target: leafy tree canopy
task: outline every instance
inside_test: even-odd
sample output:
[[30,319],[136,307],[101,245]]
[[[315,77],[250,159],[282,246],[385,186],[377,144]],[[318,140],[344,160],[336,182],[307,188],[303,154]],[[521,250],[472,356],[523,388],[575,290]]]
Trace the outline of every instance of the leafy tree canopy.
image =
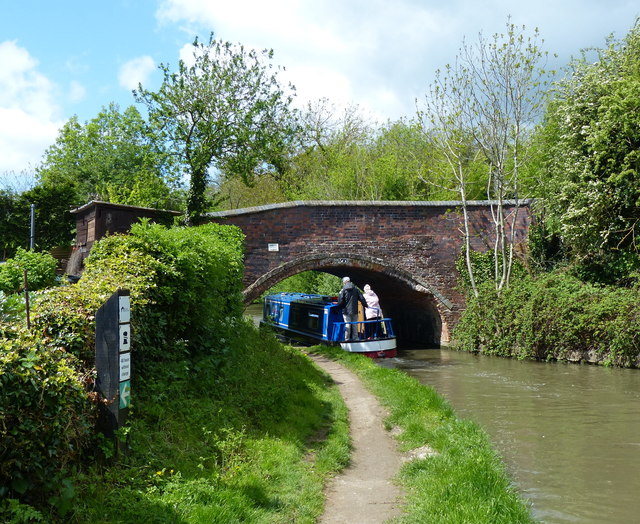
[[67,246],[71,245],[75,223],[70,211],[69,203],[73,201],[76,189],[64,181],[56,185],[38,185],[27,191],[19,193],[4,190],[0,190],[0,214],[3,218],[0,222],[0,259],[5,259],[14,255],[19,248],[27,248],[30,244],[30,223],[31,205],[35,205],[35,248],[44,250],[59,246]]
[[162,142],[156,138],[136,108],[132,105],[122,112],[116,104],[111,104],[89,122],[82,124],[73,116],[62,128],[56,141],[47,151],[37,173],[39,184],[52,187],[63,185],[73,190],[69,205],[81,205],[93,199],[125,204],[159,208],[175,208],[179,203],[178,182],[170,156],[163,149]]
[[177,73],[164,64],[160,66],[164,74],[163,84],[156,93],[141,88],[134,92],[137,101],[147,106],[151,122],[170,146],[190,176],[190,186],[187,203],[187,220],[191,222],[207,209],[205,191],[210,170],[217,170],[227,176],[238,175],[250,181],[255,174],[265,170],[281,171],[293,130],[290,107],[292,95],[284,92],[271,65],[263,63],[272,59],[273,51],[248,51],[242,46],[216,40],[211,35],[207,44],[194,41],[192,61],[179,61]]
[[640,24],[638,20],[622,42],[610,38],[605,48],[597,50],[597,61],[589,60],[586,52],[571,64],[569,75],[557,84],[556,98],[549,106],[542,132],[545,153],[544,160],[549,193],[552,197],[549,202],[549,223],[555,233],[560,234],[575,260],[582,264],[585,277],[603,281],[618,281],[640,266],[640,246],[638,238],[640,219]]
[[301,113],[302,145],[293,157],[284,178],[284,190],[289,199],[405,200],[428,199],[433,195],[433,187],[424,180],[435,176],[431,166],[433,150],[429,137],[425,136],[415,122],[400,120],[381,125],[366,118],[357,106],[351,106],[342,111],[337,110],[326,98],[307,105],[306,110]]

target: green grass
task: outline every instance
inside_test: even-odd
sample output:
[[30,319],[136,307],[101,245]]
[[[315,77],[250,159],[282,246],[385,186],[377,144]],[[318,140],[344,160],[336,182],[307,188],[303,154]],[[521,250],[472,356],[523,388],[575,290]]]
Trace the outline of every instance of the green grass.
[[327,477],[344,467],[349,459],[349,441],[347,411],[338,391],[327,376],[316,368],[308,357],[293,349],[283,347],[270,336],[243,323],[236,327],[230,340],[221,339],[219,352],[192,363],[177,362],[154,371],[154,380],[143,383],[139,378],[134,389],[134,411],[128,431],[130,451],[108,467],[95,467],[76,477],[77,494],[72,508],[62,520],[68,522],[117,523],[143,522],[147,523],[314,522],[322,512],[324,501],[322,490]]
[[400,450],[405,451],[427,446],[436,451],[435,455],[405,463],[397,479],[407,492],[405,515],[397,522],[416,523],[438,523],[509,524],[534,522],[527,506],[513,487],[500,458],[493,449],[485,432],[475,424],[458,418],[448,403],[433,390],[398,370],[382,368],[366,357],[343,352],[339,349],[318,346],[310,349],[335,359],[356,373],[363,382],[389,411],[385,424],[387,429],[400,428],[399,439]]

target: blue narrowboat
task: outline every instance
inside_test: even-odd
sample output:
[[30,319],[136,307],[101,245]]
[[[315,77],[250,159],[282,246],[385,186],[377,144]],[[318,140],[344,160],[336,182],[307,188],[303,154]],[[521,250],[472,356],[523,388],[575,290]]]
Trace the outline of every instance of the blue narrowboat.
[[356,337],[350,340],[345,340],[345,324],[341,309],[337,305],[337,297],[315,294],[289,293],[270,294],[264,299],[262,324],[268,325],[292,338],[308,339],[327,344],[339,344],[345,351],[361,353],[374,358],[396,356],[396,339],[390,318],[353,322],[351,333],[356,333]]

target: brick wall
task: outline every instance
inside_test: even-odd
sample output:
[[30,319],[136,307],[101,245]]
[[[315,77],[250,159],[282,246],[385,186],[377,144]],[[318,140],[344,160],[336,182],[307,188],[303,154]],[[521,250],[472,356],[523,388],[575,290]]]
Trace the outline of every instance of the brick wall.
[[[302,270],[317,269],[339,275],[348,274],[360,286],[369,283],[385,294],[388,304],[399,311],[404,301],[414,304],[417,309],[432,309],[432,323],[440,329],[437,342],[447,340],[449,331],[464,307],[464,299],[456,289],[457,277],[455,263],[462,246],[462,217],[456,202],[292,202],[241,210],[208,214],[208,220],[240,226],[246,236],[245,267],[244,281],[247,300],[256,298],[273,284]],[[492,245],[493,225],[490,202],[473,202],[469,207],[473,249],[485,250]],[[529,206],[527,202],[518,209],[516,225],[517,243],[524,243],[531,218]],[[514,217],[515,205],[506,206],[509,218]]]

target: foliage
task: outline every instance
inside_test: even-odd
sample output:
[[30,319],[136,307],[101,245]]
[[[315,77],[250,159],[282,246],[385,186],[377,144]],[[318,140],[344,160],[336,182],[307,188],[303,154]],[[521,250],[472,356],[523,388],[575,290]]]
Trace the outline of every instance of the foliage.
[[0,339],[0,387],[3,393],[0,397],[0,478],[0,496],[4,497],[11,493],[20,495],[25,500],[42,502],[41,498],[46,494],[56,495],[60,490],[66,466],[78,459],[93,429],[92,412],[85,390],[84,379],[79,375],[77,362],[74,357],[59,348],[48,348],[36,341],[20,339]]
[[266,294],[285,292],[293,292],[317,294],[321,294],[331,296],[338,294],[342,286],[340,278],[330,274],[316,271],[305,271],[283,280],[267,291]]
[[56,280],[56,272],[57,262],[52,256],[47,253],[41,253],[18,248],[15,257],[6,261],[6,263],[0,265],[0,291],[10,294],[19,292],[24,289],[24,271],[27,270],[28,287],[30,291],[34,291],[53,286]]
[[[242,235],[236,228],[214,225],[185,229],[168,230],[160,226],[143,223],[133,227],[131,236],[115,235],[97,242],[87,262],[87,268],[78,284],[53,288],[37,293],[32,310],[32,326],[30,331],[14,329],[10,338],[2,338],[0,349],[0,377],[3,393],[0,403],[0,482],[7,487],[2,495],[16,496],[26,501],[45,498],[63,514],[70,501],[74,488],[64,477],[83,451],[93,428],[95,406],[91,408],[86,390],[92,386],[96,311],[117,288],[128,288],[131,294],[133,328],[137,370],[141,375],[153,368],[153,362],[183,361],[186,356],[213,351],[218,336],[228,317],[238,317],[241,311]],[[24,251],[29,262],[36,254]]]
[[48,187],[63,187],[71,189],[63,203],[68,207],[81,205],[90,200],[101,200],[124,204],[158,208],[174,208],[179,204],[178,181],[172,159],[164,149],[162,141],[156,137],[133,105],[121,112],[115,103],[101,110],[97,116],[83,125],[73,116],[62,128],[55,144],[48,149],[37,172],[40,185]]
[[[438,71],[425,102],[425,109],[417,113],[425,128],[431,131],[435,147],[449,167],[451,184],[459,193],[464,215],[465,254],[470,252],[468,222],[466,204],[472,171],[477,170],[477,157],[481,156],[487,168],[487,198],[496,202],[493,220],[496,233],[494,282],[498,291],[509,286],[514,257],[512,233],[514,224],[509,224],[503,205],[505,199],[517,199],[521,197],[521,178],[528,161],[527,156],[531,130],[538,117],[544,95],[543,89],[548,72],[543,67],[546,54],[540,48],[538,30],[528,35],[524,26],[518,28],[508,20],[505,34],[495,34],[490,40],[480,34],[475,44],[464,42],[453,65],[447,65],[444,72]],[[470,260],[466,259],[470,285],[474,294],[478,293]]]
[[[238,228],[211,224],[194,227],[168,228],[153,224],[144,223],[132,226],[129,236],[113,236],[103,239],[93,247],[86,264],[87,269],[83,278],[103,282],[105,274],[111,273],[113,263],[148,277],[151,281],[144,291],[147,304],[137,312],[138,324],[133,326],[134,342],[144,353],[137,358],[163,359],[176,357],[166,354],[165,346],[176,340],[186,340],[193,351],[207,350],[215,336],[216,327],[229,316],[238,316],[242,310],[241,281],[242,270],[242,234]],[[148,257],[150,261],[142,266],[130,257]]]
[[7,326],[15,323],[23,317],[25,308],[24,297],[17,294],[10,294],[8,295],[1,291],[0,292],[0,336],[6,336],[3,332],[3,326]]
[[69,185],[62,183],[55,185],[38,185],[21,193],[0,190],[0,213],[4,218],[0,223],[0,257],[5,258],[14,256],[18,247],[28,247],[30,243],[30,221],[31,205],[35,205],[35,248],[43,250],[58,246],[65,246],[71,244],[75,222],[69,210],[72,199],[73,189]]
[[[493,282],[494,274],[494,261],[495,259],[493,251],[488,251],[483,253],[471,249],[469,253],[469,258],[471,262],[472,271],[476,285]],[[463,252],[456,261],[456,268],[460,277],[460,283],[462,288],[468,296],[472,296],[473,290],[471,282],[471,274],[468,269],[466,258]]]
[[316,370],[306,355],[277,343],[272,334],[257,330],[240,319],[234,319],[219,334],[214,353],[193,359],[160,364],[153,372],[153,380],[143,379],[138,382],[137,415],[130,425],[130,454],[106,472],[88,471],[78,483],[78,493],[73,510],[73,521],[164,522],[174,520],[194,522],[315,522],[323,509],[323,485],[328,476],[347,464],[349,452],[348,413],[336,386]]
[[314,104],[310,103],[301,115],[302,145],[293,157],[283,178],[284,190],[289,199],[405,200],[429,199],[435,188],[424,180],[433,176],[430,166],[432,150],[429,140],[421,132],[415,122],[399,120],[378,125],[366,119],[357,107],[349,107],[341,114],[324,99]]
[[487,287],[479,297],[471,299],[454,333],[454,337],[460,349],[498,355],[547,360],[585,360],[610,365],[633,367],[640,365],[640,307],[640,286],[631,289],[597,286],[584,283],[567,271],[556,271],[536,278],[522,276],[500,298]]
[[[44,338],[49,347],[63,347],[88,364],[92,360],[94,351],[93,336],[95,312],[117,288],[130,289],[133,317],[132,323],[133,343],[137,349],[136,366],[141,370],[152,361],[182,358],[187,347],[194,352],[210,349],[216,328],[228,316],[237,316],[241,310],[242,236],[237,228],[212,224],[197,227],[168,229],[160,225],[144,222],[133,226],[129,235],[115,235],[104,238],[94,244],[81,280],[75,285],[52,290],[40,297],[34,308],[33,330]],[[166,351],[177,340],[186,341],[179,355]]]
[[640,130],[638,112],[640,105],[640,21],[635,24],[623,41],[610,40],[604,49],[595,50],[597,58],[596,62],[586,53],[572,63],[568,75],[557,84],[555,98],[548,108],[541,132],[547,194],[554,195],[549,201],[549,224],[553,231],[561,236],[574,261],[583,265],[581,273],[588,280],[611,283],[623,282],[626,276],[640,267],[640,253],[636,237],[639,222],[640,178]]
[[396,429],[401,450],[427,449],[431,451],[426,457],[409,461],[403,466],[397,480],[406,488],[407,498],[405,512],[397,522],[413,522],[511,524],[532,522],[527,506],[519,497],[510,480],[503,464],[492,448],[488,436],[474,423],[459,419],[445,400],[432,388],[423,385],[399,370],[386,368],[363,356],[345,352],[338,348],[327,348],[316,346],[312,350],[332,357],[351,369],[379,399],[388,414],[384,422],[386,429]]
[[187,221],[192,222],[206,210],[205,191],[209,170],[216,169],[229,176],[238,175],[247,180],[266,166],[280,170],[283,160],[283,154],[293,131],[289,117],[291,97],[283,92],[274,73],[261,60],[272,60],[273,51],[245,51],[244,47],[215,40],[211,34],[207,44],[202,44],[196,39],[193,44],[193,56],[190,63],[180,60],[177,72],[172,72],[167,64],[160,65],[164,76],[163,84],[156,93],[141,88],[134,92],[137,101],[147,106],[151,123],[161,132],[191,176],[187,205]]
[[211,194],[207,197],[212,201],[212,207],[223,210],[244,208],[258,206],[287,201],[282,184],[273,174],[261,174],[252,181],[248,183],[240,178],[224,178],[218,179],[214,185],[207,192]]
[[565,248],[559,235],[552,233],[544,217],[541,217],[529,226],[528,239],[528,256],[527,261],[531,270],[534,272],[548,271],[567,263]]

